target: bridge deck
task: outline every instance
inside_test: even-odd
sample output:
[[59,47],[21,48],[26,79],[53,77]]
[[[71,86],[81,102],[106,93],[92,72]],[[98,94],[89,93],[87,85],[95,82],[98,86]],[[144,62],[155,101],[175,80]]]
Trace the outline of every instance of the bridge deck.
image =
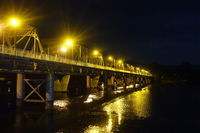
[[76,66],[92,68],[111,71],[118,72],[120,72],[130,74],[140,75],[147,76],[152,76],[151,74],[141,73],[143,72],[138,72],[122,69],[115,68],[101,65],[89,63],[87,62],[80,61],[68,59],[61,56],[56,56],[45,54],[34,53],[30,51],[26,50],[23,51],[23,50],[15,48],[10,47],[0,46],[0,54],[4,55],[8,55],[17,57],[33,59],[37,60],[46,61],[50,61],[58,63],[62,63]]

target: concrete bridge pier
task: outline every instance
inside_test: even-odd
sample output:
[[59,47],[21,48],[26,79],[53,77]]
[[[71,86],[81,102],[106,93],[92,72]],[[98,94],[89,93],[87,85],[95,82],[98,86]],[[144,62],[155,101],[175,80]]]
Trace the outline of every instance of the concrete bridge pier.
[[136,77],[135,80],[135,88],[139,88],[140,86],[140,77]]
[[123,86],[125,92],[127,89],[127,77],[123,76]]
[[55,79],[54,84],[54,91],[57,92],[67,92],[68,87],[70,78],[70,75],[66,75],[62,76],[61,80],[59,79]]
[[46,100],[46,109],[51,109],[53,107],[54,95],[54,74],[53,73],[49,73],[47,74],[46,85],[46,94],[45,92]]
[[91,78],[88,74],[86,77],[86,85],[87,93],[89,93],[91,88]]
[[116,88],[115,81],[115,77],[113,76],[111,76],[107,78],[107,80],[108,88],[112,88],[114,91]]
[[17,80],[16,85],[16,92],[17,106],[22,106],[23,104],[24,97],[25,93],[25,85],[24,80],[25,74],[23,73],[17,73],[17,78],[16,82]]
[[127,87],[128,85],[128,89],[129,89],[131,84],[133,87],[133,77],[129,77],[131,76],[127,77],[126,78],[126,82],[125,80]]
[[103,74],[104,80],[104,95],[107,99],[108,95],[109,92],[107,91],[109,91],[108,86],[108,78],[106,73]]
[[123,87],[124,85],[124,80],[125,82],[124,77],[115,77],[115,79],[117,83],[117,87]]
[[91,93],[101,90],[101,86],[99,86],[99,82],[100,76],[99,75],[93,76],[91,76],[87,75],[86,80],[86,84],[88,91],[88,93]]

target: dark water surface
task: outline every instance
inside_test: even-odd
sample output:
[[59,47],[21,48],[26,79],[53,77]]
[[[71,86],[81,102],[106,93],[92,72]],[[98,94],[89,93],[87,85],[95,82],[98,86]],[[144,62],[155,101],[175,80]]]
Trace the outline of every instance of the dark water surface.
[[28,105],[22,109],[15,109],[10,103],[4,104],[2,102],[0,118],[0,133],[10,133],[8,132],[17,133],[65,133],[110,133],[114,132],[131,133],[168,133],[187,132],[189,133],[194,132],[200,133],[200,85],[189,84],[183,83],[185,84],[159,84],[148,86],[139,91],[131,93],[131,94],[117,98],[100,106],[83,108],[78,106],[69,106],[72,101],[65,97],[57,96],[61,98],[54,102],[54,111],[46,111],[43,109],[43,105]]

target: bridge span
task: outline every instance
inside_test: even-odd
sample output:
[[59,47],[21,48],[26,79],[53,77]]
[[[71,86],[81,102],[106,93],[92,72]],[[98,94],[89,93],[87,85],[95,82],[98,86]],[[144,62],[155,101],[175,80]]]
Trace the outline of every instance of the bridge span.
[[57,46],[44,48],[39,39],[36,29],[33,27],[28,25],[22,24],[18,27],[7,24],[2,24],[1,27],[0,52],[0,72],[5,74],[10,73],[16,74],[16,97],[19,101],[34,102],[53,102],[54,98],[54,92],[67,92],[71,95],[84,95],[92,92],[96,89],[98,91],[100,90],[104,92],[121,89],[136,88],[139,86],[143,86],[151,83],[152,75],[150,72],[141,68],[130,65],[121,60],[114,59],[113,57],[106,57],[97,51],[93,51],[87,48],[77,44],[71,47],[71,51],[67,51],[65,50],[71,46],[64,44],[67,46]]

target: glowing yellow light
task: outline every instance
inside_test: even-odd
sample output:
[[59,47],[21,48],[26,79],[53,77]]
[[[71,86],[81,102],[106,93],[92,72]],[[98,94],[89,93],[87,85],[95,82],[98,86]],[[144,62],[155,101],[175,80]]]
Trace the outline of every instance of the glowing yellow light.
[[71,46],[73,46],[73,41],[71,40],[67,40],[66,43],[66,45]]
[[19,25],[19,20],[15,19],[11,19],[10,22],[11,25],[15,27]]
[[118,60],[118,63],[121,64],[122,64],[122,60]]
[[110,56],[107,58],[112,61],[114,59],[112,58],[114,57]]
[[101,127],[97,126],[89,126],[87,130],[84,131],[84,133],[102,133],[102,132],[101,129],[102,131]]
[[66,52],[67,51],[67,47],[63,46],[62,46],[60,50],[63,52]]
[[133,109],[134,114],[139,117],[143,117],[146,118],[150,117],[151,113],[150,99],[151,95],[150,90],[148,90],[152,87],[151,86],[147,86],[145,87],[140,91],[138,91],[132,94],[131,96],[131,100],[133,101],[132,103],[134,108]]
[[140,70],[139,66],[138,68],[137,66],[136,70]]
[[93,55],[98,55],[99,53],[99,51],[95,50],[93,51]]

